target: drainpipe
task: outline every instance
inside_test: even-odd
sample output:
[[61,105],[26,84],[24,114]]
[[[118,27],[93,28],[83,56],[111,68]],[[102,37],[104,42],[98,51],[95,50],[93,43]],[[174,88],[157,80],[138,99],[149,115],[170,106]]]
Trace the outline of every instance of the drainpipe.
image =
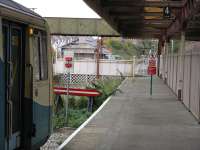
[[183,59],[183,55],[185,47],[185,33],[183,30],[181,33],[181,44],[179,52],[179,58],[180,56],[179,63],[179,71],[178,69],[179,73],[179,77],[178,88],[178,99],[181,100],[182,100],[183,88],[183,70],[184,66],[183,63],[184,63]]

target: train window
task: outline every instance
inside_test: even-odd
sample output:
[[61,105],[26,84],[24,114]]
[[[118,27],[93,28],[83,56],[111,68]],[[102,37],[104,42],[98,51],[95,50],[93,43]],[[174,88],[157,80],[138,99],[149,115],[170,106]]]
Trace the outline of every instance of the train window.
[[38,42],[39,38],[35,36],[33,40],[34,54],[34,66],[35,78],[36,80],[40,80],[40,76],[39,63],[39,50],[40,44],[39,46],[40,42]]
[[48,64],[47,47],[47,38],[45,33],[43,32],[38,32],[37,36],[35,36],[33,45],[35,46],[33,47],[37,47],[36,48],[34,52],[34,54],[35,76],[36,80],[47,80],[48,78]]
[[45,80],[48,79],[48,65],[47,61],[48,63],[47,48],[47,39],[45,34],[42,34],[41,40],[39,41],[41,41],[40,56],[40,78],[41,80]]

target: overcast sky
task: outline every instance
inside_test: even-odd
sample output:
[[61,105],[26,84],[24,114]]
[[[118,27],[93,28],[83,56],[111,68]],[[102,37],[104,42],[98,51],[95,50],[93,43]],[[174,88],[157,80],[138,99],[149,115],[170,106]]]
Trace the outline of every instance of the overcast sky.
[[82,1],[84,0],[13,0],[29,8],[36,8],[36,12],[44,17],[67,17],[84,18],[99,18],[99,16]]

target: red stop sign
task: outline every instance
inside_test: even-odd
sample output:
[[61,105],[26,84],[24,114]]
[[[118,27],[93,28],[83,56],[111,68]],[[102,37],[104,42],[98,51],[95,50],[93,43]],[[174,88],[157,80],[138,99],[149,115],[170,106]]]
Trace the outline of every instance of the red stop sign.
[[156,75],[156,62],[155,58],[151,58],[150,60],[149,58],[148,71],[148,75]]
[[72,64],[68,63],[66,63],[65,66],[67,68],[71,68],[72,66]]
[[148,75],[156,75],[156,67],[148,67]]

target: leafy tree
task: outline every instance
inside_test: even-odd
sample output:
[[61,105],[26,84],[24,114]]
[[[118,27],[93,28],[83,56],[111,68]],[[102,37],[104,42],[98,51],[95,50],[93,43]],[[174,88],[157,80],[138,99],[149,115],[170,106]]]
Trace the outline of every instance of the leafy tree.
[[104,40],[104,44],[107,48],[112,49],[113,56],[114,55],[118,55],[122,57],[124,59],[132,59],[132,55],[133,57],[136,53],[136,49],[132,41],[131,40],[127,40],[118,38],[107,38],[105,39]]
[[138,57],[142,55],[148,55],[150,50],[154,51],[153,52],[157,50],[158,46],[158,41],[154,40],[132,40],[128,39],[114,38],[107,38],[103,40],[106,47],[112,49],[112,53],[115,55],[120,55],[122,58],[127,59],[132,59],[132,56],[138,56]]

